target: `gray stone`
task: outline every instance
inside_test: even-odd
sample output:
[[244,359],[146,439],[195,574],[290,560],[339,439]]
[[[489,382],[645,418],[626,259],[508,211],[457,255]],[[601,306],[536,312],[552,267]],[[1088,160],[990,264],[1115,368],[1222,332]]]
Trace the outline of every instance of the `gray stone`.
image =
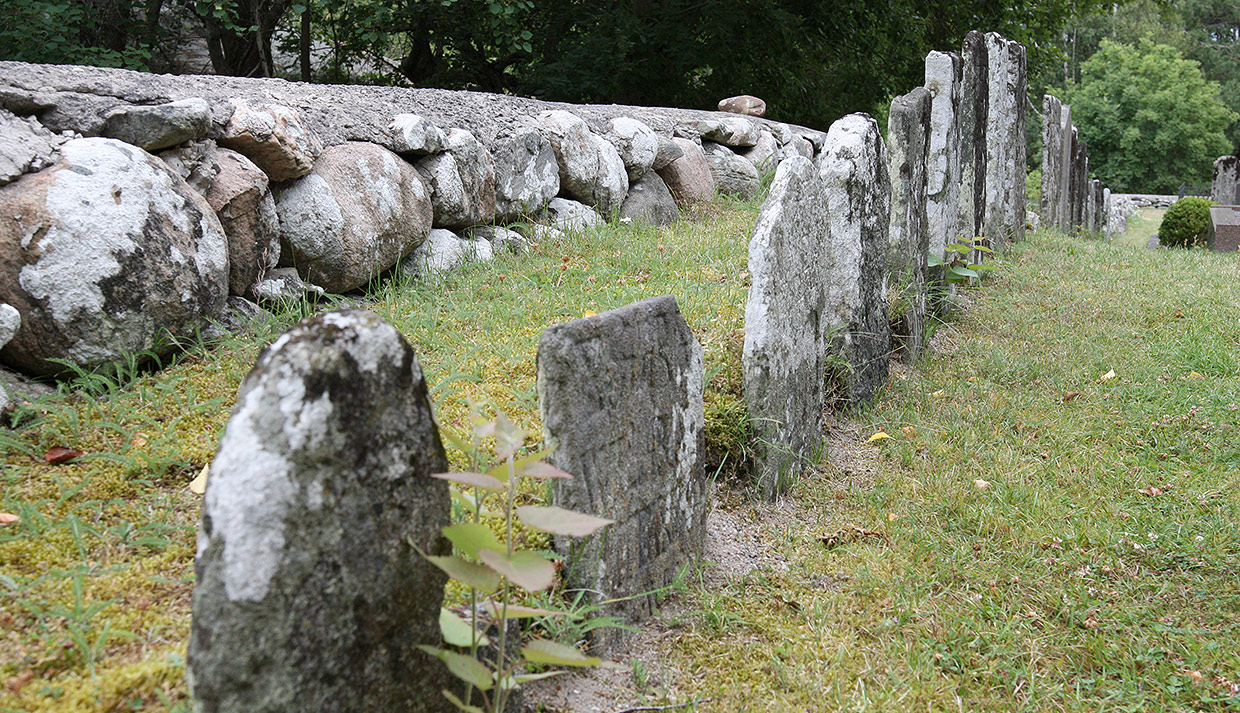
[[759,172],[773,171],[779,162],[780,158],[779,146],[773,134],[767,131],[762,131],[758,140],[753,147],[740,152],[740,155],[755,166]]
[[659,138],[652,129],[638,120],[626,117],[621,117],[610,121],[610,129],[605,136],[617,149],[626,170],[630,184],[644,176],[651,171],[659,150]]
[[886,300],[891,186],[883,141],[876,120],[865,114],[850,114],[833,123],[829,130],[823,152],[816,161],[826,196],[830,244],[826,253],[827,283],[826,327],[837,334],[835,349],[850,367],[842,374],[844,395],[853,405],[869,401],[887,379],[891,339]]
[[440,128],[419,115],[406,113],[395,115],[389,125],[390,142],[385,144],[387,148],[402,156],[411,155],[417,156],[438,153],[448,148],[448,137]]
[[436,227],[460,228],[494,221],[496,206],[496,188],[495,165],[488,150],[468,131],[454,128],[448,131],[445,151],[423,159],[415,165],[430,189]]
[[808,139],[798,136],[794,136],[791,141],[783,146],[786,155],[797,155],[811,159],[815,157],[815,151],[812,143]]
[[550,111],[538,115],[557,157],[561,191],[580,202],[596,207],[600,213],[607,215],[619,209],[628,190],[629,183],[624,164],[616,148],[608,141],[593,133],[581,118],[567,111]]
[[0,349],[3,349],[13,338],[17,333],[21,325],[21,315],[16,308],[8,304],[0,303]]
[[[205,198],[207,193],[220,171],[219,156],[219,148],[213,140],[206,139],[188,142],[178,147],[160,152],[157,156],[193,189]],[[267,180],[264,174],[264,183]]]
[[1059,154],[1056,164],[1058,186],[1055,190],[1056,207],[1053,225],[1061,230],[1066,231],[1071,228],[1071,187],[1075,129],[1072,124],[1070,105],[1063,105],[1060,115],[1059,135],[1057,139]]
[[517,130],[515,134],[498,141],[490,147],[495,167],[496,220],[504,223],[519,221],[542,210],[550,200],[558,194],[560,189],[559,169],[555,153],[549,141],[536,129],[526,127]]
[[797,137],[794,132],[793,127],[787,124],[776,122],[767,122],[766,129],[772,133],[781,147],[793,142]]
[[489,261],[494,257],[493,248],[490,242],[483,238],[471,239],[461,238],[451,231],[443,229],[433,229],[427,239],[402,262],[401,271],[416,278],[420,278],[456,269],[470,262]]
[[703,134],[708,133],[715,133],[721,131],[722,127],[718,117],[705,118],[697,118],[682,122],[676,125],[673,134],[674,138],[684,138],[700,144]]
[[760,138],[761,125],[747,118],[737,117],[725,117],[716,121],[710,122],[703,122],[699,127],[701,140],[710,141],[732,147],[747,147],[754,146]]
[[1008,242],[1023,240],[1024,228],[1025,128],[1024,124],[1025,84],[1025,52],[1023,46],[992,32],[985,35],[988,69],[988,112],[986,130],[986,171],[981,234],[989,238],[994,249],[1002,249]]
[[167,337],[188,338],[220,314],[228,294],[228,259],[226,237],[209,204],[157,158],[129,144],[112,139],[92,138],[72,140],[62,145],[58,164],[0,188],[0,301],[16,307],[22,316],[22,329],[0,354],[5,363],[34,374],[55,374],[65,369],[51,359],[64,359],[87,368],[145,351],[168,353],[175,346]]
[[721,193],[729,194],[744,198],[751,198],[757,194],[760,186],[760,174],[754,165],[727,147],[710,141],[703,141],[702,150],[710,167],[716,188]]
[[35,118],[22,118],[0,108],[0,186],[10,183],[28,172],[36,172],[53,164],[57,159],[57,149],[66,140],[46,130]]
[[324,295],[323,288],[304,282],[294,267],[273,268],[267,274],[265,278],[254,290],[256,300],[263,304],[300,300],[309,295]]
[[[1102,207],[1102,230],[1107,240],[1113,240],[1115,235],[1123,232],[1122,227],[1117,231],[1113,215],[1113,202],[1112,193],[1109,187],[1103,188]],[[1036,223],[1032,225],[1035,229],[1039,227]]]
[[769,194],[760,212],[750,240],[748,266],[751,284],[746,305],[743,356],[744,391],[755,448],[755,480],[762,495],[770,500],[787,489],[796,480],[821,442],[827,341],[827,269],[823,258],[829,255],[829,216],[823,184],[811,160],[792,156],[779,164]]
[[931,95],[925,88],[920,87],[892,101],[888,125],[887,144],[891,193],[888,269],[888,303],[894,306],[889,318],[892,323],[894,346],[899,347],[899,356],[908,361],[915,361],[924,350],[924,334],[928,308],[927,255],[929,248],[926,194],[927,178],[926,163],[931,121]]
[[467,233],[469,238],[489,241],[494,253],[503,252],[518,254],[527,253],[530,249],[530,242],[526,237],[517,232],[498,226],[478,226],[469,229]]
[[667,225],[679,219],[679,210],[673,197],[662,178],[652,171],[631,185],[629,193],[620,211],[620,219],[655,225]]
[[1065,168],[1063,161],[1064,157],[1063,145],[1065,137],[1063,121],[1065,107],[1057,97],[1046,93],[1043,98],[1042,112],[1043,116],[1042,137],[1041,186],[1040,213],[1048,225],[1059,227],[1064,201],[1062,176]]
[[1233,155],[1219,157],[1213,164],[1213,176],[1210,199],[1224,205],[1240,205],[1240,194],[1237,190],[1240,185],[1240,158]]
[[232,116],[219,139],[220,144],[244,154],[269,176],[270,181],[277,183],[300,177],[309,173],[315,161],[322,152],[322,144],[314,132],[307,127],[294,109],[278,104],[234,100]]
[[961,180],[959,192],[960,203],[959,214],[960,225],[958,234],[969,239],[982,235],[987,179],[987,134],[990,88],[987,48],[984,36],[980,32],[970,31],[964,39],[962,53],[962,77],[963,85],[960,121],[960,134]]
[[674,161],[684,155],[683,149],[671,138],[659,136],[659,148],[652,166],[653,170],[658,171],[662,170]]
[[681,150],[682,155],[657,172],[664,181],[678,203],[682,207],[688,207],[695,204],[715,200],[716,186],[711,165],[707,160],[700,144],[688,139],[673,137],[672,142]]
[[1069,182],[1069,196],[1070,216],[1068,225],[1070,230],[1078,230],[1084,226],[1085,210],[1089,170],[1088,153],[1087,145],[1080,137],[1077,129],[1073,126],[1071,143],[1072,157]]
[[284,250],[303,278],[331,292],[344,292],[365,285],[423,242],[431,227],[433,212],[429,192],[414,167],[379,145],[358,142],[336,145],[325,150],[310,174],[275,189]]
[[932,96],[929,141],[927,152],[927,226],[930,252],[943,258],[947,242],[958,236],[960,172],[960,107],[962,100],[962,66],[960,57],[954,53],[931,51],[925,59],[925,86]]
[[[654,599],[646,593],[671,583],[680,571],[703,547],[709,503],[708,477],[704,470],[703,351],[680,313],[674,297],[662,296],[546,329],[539,342],[537,384],[543,427],[554,465],[576,476],[571,480],[555,480],[554,502],[557,506],[612,519],[616,523],[586,541],[556,538],[556,548],[570,558],[564,571],[566,587],[583,591],[594,602],[634,597],[608,605],[599,614],[619,616],[635,624],[652,612]],[[617,629],[595,630],[595,647],[605,652],[620,637]]]
[[450,501],[447,483],[429,476],[448,469],[415,353],[398,331],[370,312],[350,310],[314,316],[298,324],[264,351],[244,382],[210,469],[199,530],[187,675],[197,711],[212,713],[307,710],[324,711],[442,711],[442,688],[456,688],[440,662],[416,649],[417,644],[439,645],[438,616],[447,576],[418,554],[447,555],[451,549],[440,530],[449,524]]
[[603,218],[593,209],[589,206],[575,201],[563,198],[555,198],[550,201],[543,212],[539,217],[558,230],[566,232],[578,232],[605,225]]
[[231,295],[251,296],[270,270],[278,264],[280,253],[280,225],[275,203],[266,175],[246,157],[228,149],[220,148],[217,152],[218,171],[205,194],[208,203],[216,213],[228,239],[230,268],[229,283]]
[[740,95],[720,100],[718,104],[718,109],[725,112],[749,115],[760,117],[764,115],[767,107],[765,101],[757,97],[750,95]]
[[226,306],[218,321],[214,322],[201,333],[208,339],[221,339],[234,334],[242,334],[249,330],[257,322],[274,319],[274,315],[256,303],[244,297],[231,295],[226,302]]
[[532,246],[536,246],[541,243],[546,242],[554,243],[567,241],[568,237],[564,232],[551,226],[538,223],[530,223],[517,226],[523,230],[527,240],[532,241]]
[[121,106],[109,112],[104,119],[103,136],[115,138],[151,151],[165,148],[204,137],[211,127],[211,112],[209,104],[202,98],[193,98],[150,106]]

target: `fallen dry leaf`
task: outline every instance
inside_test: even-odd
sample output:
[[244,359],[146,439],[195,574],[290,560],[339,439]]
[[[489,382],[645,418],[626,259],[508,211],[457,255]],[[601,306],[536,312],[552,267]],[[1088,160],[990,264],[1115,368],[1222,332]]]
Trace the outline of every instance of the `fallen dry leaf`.
[[1108,372],[1100,377],[1098,381],[1099,383],[1107,381],[1112,379],[1117,376],[1113,369],[1108,371]]
[[985,491],[990,488],[990,482],[983,479],[975,479],[973,482],[974,486],[979,490]]
[[9,513],[0,512],[0,526],[18,523],[21,519],[19,516]]
[[135,433],[135,434],[131,440],[131,445],[138,447],[144,447],[148,442],[148,438],[147,434],[141,432]]
[[196,494],[201,495],[205,493],[210,468],[210,464],[206,464],[198,475],[189,485],[190,491]]
[[880,430],[868,438],[866,442],[869,443],[881,440],[890,438],[889,434]]
[[1068,392],[1062,397],[1061,402],[1066,403],[1080,396],[1080,392]]
[[57,446],[49,449],[44,457],[45,463],[52,465],[62,464],[84,455],[83,451],[76,449]]
[[944,390],[937,390],[930,395],[935,398],[940,397],[944,394]]
[[582,318],[586,318],[596,316],[597,312],[590,310],[585,310],[582,314]]
[[910,426],[906,426],[901,428],[901,431],[908,437],[913,439],[916,435],[916,429]]
[[25,670],[18,674],[7,679],[5,685],[8,690],[13,694],[19,693],[23,687],[33,680],[35,675],[32,670]]

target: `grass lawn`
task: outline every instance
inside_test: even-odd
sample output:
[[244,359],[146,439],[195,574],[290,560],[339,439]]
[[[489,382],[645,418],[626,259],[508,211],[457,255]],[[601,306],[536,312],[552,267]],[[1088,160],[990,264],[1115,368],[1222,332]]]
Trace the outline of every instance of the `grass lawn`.
[[1150,237],[1157,233],[1166,209],[1141,208],[1129,218],[1125,233],[1117,236],[1113,242],[1117,245],[1145,250]]
[[[1220,710],[1240,708],[1240,520],[1237,429],[1240,266],[1235,255],[1136,249],[1039,233],[1012,250],[947,333],[947,347],[894,378],[880,400],[833,434],[829,460],[795,488],[789,517],[770,519],[748,497],[743,478],[722,486],[724,507],[755,515],[767,545],[787,560],[788,571],[761,569],[731,578],[694,572],[679,589],[674,636],[660,655],[683,674],[659,699],[714,699],[699,710]],[[17,428],[0,430],[0,511],[22,518],[0,530],[0,711],[188,711],[184,669],[199,499],[186,486],[211,459],[237,387],[260,351],[306,309],[295,307],[251,332],[182,356],[165,370],[121,380],[83,377],[72,394],[21,412]],[[672,292],[706,351],[708,440],[717,451],[737,448],[745,433],[739,369],[746,289],[746,245],[757,207],[737,203],[701,210],[688,221],[663,229],[616,226],[421,283],[385,282],[355,300],[395,323],[417,348],[443,428],[461,427],[469,398],[494,404],[538,434],[533,354],[546,325]],[[42,462],[55,445],[82,449],[87,455],[60,466]],[[866,445],[878,429],[892,437]]]

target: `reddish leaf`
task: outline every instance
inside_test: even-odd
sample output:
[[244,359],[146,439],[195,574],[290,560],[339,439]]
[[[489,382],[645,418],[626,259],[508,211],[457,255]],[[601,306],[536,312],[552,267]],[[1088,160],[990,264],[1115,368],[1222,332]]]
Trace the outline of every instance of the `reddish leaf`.
[[563,479],[571,479],[574,477],[568,473],[542,461],[537,461],[522,466],[521,471],[522,475],[533,478],[542,479],[558,478]]
[[1080,396],[1080,392],[1068,392],[1062,397],[1061,402],[1066,403]]
[[480,549],[477,553],[478,558],[486,565],[526,591],[535,592],[550,588],[555,582],[555,569],[553,564],[533,552],[523,551],[515,552],[510,559],[503,553],[490,550]]
[[19,516],[9,513],[0,512],[0,526],[12,524],[20,522],[21,518]]
[[577,537],[585,537],[615,521],[554,507],[530,506],[519,506],[516,513],[522,522],[535,529],[555,534]]
[[61,464],[85,455],[83,451],[76,449],[57,446],[49,449],[44,457],[45,463],[53,465]]
[[473,472],[451,472],[431,474],[433,478],[441,479],[456,483],[480,488],[486,490],[498,492],[503,492],[505,488],[504,484],[490,475]]

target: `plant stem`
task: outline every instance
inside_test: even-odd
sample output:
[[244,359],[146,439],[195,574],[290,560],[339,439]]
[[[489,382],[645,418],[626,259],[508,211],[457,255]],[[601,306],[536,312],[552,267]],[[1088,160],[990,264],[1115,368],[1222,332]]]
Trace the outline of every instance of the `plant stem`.
[[[502,606],[499,624],[500,628],[499,647],[496,657],[497,687],[495,713],[502,713],[507,702],[507,691],[503,688],[504,672],[506,660],[507,616],[509,598],[509,582],[505,577],[502,592]],[[514,553],[513,534],[513,524],[517,477],[515,471],[514,454],[509,453],[507,457],[508,482],[505,512],[507,557],[511,561]]]

